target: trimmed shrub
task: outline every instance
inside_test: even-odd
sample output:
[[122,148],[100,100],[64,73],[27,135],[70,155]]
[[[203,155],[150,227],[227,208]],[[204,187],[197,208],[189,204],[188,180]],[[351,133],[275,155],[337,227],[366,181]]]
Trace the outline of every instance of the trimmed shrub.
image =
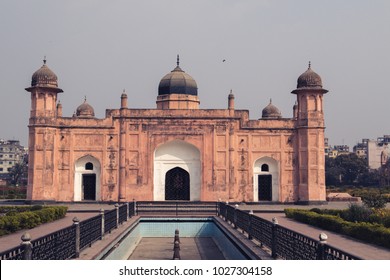
[[0,217],[0,236],[6,234],[18,231],[19,230],[32,228],[44,223],[50,222],[64,217],[67,211],[67,207],[61,206],[48,206],[40,209],[39,211],[37,206],[35,211],[32,211],[31,207],[27,208],[31,211],[26,211],[19,213],[18,214],[18,210],[8,209],[8,213],[12,213],[13,214]]
[[285,213],[287,217],[301,222],[320,227],[321,228],[348,235],[364,241],[372,243],[389,248],[390,248],[390,228],[387,228],[381,224],[374,224],[366,222],[352,222],[343,220],[342,217],[323,214],[319,214],[308,210],[296,209],[285,209]]

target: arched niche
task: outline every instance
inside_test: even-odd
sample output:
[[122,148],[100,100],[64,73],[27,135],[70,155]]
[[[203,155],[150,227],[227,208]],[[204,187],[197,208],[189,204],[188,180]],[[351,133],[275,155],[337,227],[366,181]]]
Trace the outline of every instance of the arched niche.
[[101,196],[101,187],[100,178],[101,173],[100,162],[94,157],[90,155],[86,155],[76,160],[75,165],[74,190],[74,201],[99,201]]
[[177,167],[184,170],[189,173],[190,194],[189,201],[200,201],[201,197],[201,175],[200,152],[195,146],[184,141],[179,140],[175,140],[163,144],[157,147],[154,153],[154,176],[153,180],[154,184],[153,196],[155,201],[163,201],[165,200],[167,172]]

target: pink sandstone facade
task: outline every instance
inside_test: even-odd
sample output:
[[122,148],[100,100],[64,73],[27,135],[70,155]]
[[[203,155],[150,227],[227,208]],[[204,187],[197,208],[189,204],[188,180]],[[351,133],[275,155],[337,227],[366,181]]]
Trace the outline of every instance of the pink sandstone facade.
[[57,76],[49,69],[44,60],[44,65],[32,75],[31,87],[25,89],[31,93],[31,112],[29,122],[29,153],[28,200],[81,201],[160,201],[169,200],[259,202],[264,201],[286,203],[320,203],[326,201],[324,167],[324,130],[323,95],[328,91],[323,89],[321,78],[310,67],[298,79],[298,87],[291,92],[297,96],[292,118],[282,118],[279,110],[271,103],[263,110],[261,120],[250,120],[248,110],[235,110],[233,93],[228,96],[227,109],[200,109],[196,81],[178,66],[160,80],[156,109],[128,109],[126,92],[122,94],[119,109],[107,109],[105,119],[95,119],[93,109],[86,101],[78,107],[75,115],[71,117],[62,117],[62,106],[58,101],[58,94],[63,91],[58,87]]

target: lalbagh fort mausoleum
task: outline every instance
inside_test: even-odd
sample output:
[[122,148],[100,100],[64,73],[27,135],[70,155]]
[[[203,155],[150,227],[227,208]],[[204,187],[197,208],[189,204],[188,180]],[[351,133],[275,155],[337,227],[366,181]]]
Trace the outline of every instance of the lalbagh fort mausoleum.
[[264,108],[260,119],[249,119],[249,111],[235,109],[233,93],[227,96],[226,109],[199,109],[200,100],[196,81],[180,67],[178,58],[175,68],[160,80],[156,93],[156,109],[132,109],[126,93],[118,94],[118,109],[107,109],[104,119],[96,118],[93,107],[85,101],[76,110],[74,116],[63,116],[58,97],[64,91],[59,87],[57,75],[45,64],[32,75],[31,86],[25,89],[31,93],[31,110],[29,122],[29,140],[28,199],[70,202],[83,201],[166,201],[170,200],[195,201],[271,202],[308,204],[326,202],[324,163],[324,128],[323,95],[328,91],[322,87],[322,78],[309,67],[297,80],[297,87],[291,93],[296,95],[296,102],[292,107],[291,117],[285,118],[272,102]]

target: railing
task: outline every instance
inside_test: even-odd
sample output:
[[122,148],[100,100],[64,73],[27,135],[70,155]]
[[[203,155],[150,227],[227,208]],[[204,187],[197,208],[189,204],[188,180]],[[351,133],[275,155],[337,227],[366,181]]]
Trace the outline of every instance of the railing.
[[75,245],[76,241],[75,237],[76,229],[76,225],[71,226],[47,235],[31,242],[32,248],[32,260],[63,260],[71,258],[76,255],[76,247]]
[[116,205],[114,210],[108,211],[101,210],[101,214],[81,222],[77,218],[73,219],[74,224],[70,226],[32,241],[28,233],[23,235],[21,245],[0,253],[0,260],[62,260],[74,258],[79,256],[80,251],[91,245],[95,242],[102,239],[105,234],[118,227],[118,223],[122,223],[131,217],[135,215],[135,202],[120,205]]
[[104,213],[105,217],[104,224],[104,233],[111,233],[111,230],[117,227],[118,223],[116,222],[118,221],[117,216],[117,209],[112,209],[114,210],[107,211]]
[[173,201],[151,202],[140,201],[142,202],[136,202],[136,209],[137,215],[171,215],[178,216],[187,215],[195,216],[216,215],[218,212],[218,203],[214,202],[195,202]]
[[80,222],[80,251],[88,246],[90,247],[95,241],[103,239],[102,238],[102,219],[101,215],[98,215],[87,220]]
[[319,241],[279,225],[276,219],[271,222],[244,211],[239,210],[237,207],[233,207],[224,203],[219,203],[219,215],[236,228],[241,230],[247,234],[248,238],[257,240],[261,246],[266,246],[272,253],[273,258],[296,260],[314,260],[318,259],[323,260],[347,260],[360,259],[358,257],[326,244],[326,235],[321,233]]
[[120,206],[116,205],[114,210],[108,211],[101,210],[100,215],[81,222],[77,218],[73,219],[73,225],[32,241],[28,233],[22,236],[22,245],[0,253],[0,260],[10,259],[61,260],[79,257],[80,251],[91,245],[120,224],[136,214],[141,215],[206,215],[219,215],[236,228],[246,233],[249,239],[253,239],[270,250],[273,258],[286,259],[305,259],[350,260],[359,258],[343,251],[326,244],[326,235],[320,235],[319,241],[278,225],[276,219],[271,222],[239,209],[223,203],[203,202],[131,202]]

